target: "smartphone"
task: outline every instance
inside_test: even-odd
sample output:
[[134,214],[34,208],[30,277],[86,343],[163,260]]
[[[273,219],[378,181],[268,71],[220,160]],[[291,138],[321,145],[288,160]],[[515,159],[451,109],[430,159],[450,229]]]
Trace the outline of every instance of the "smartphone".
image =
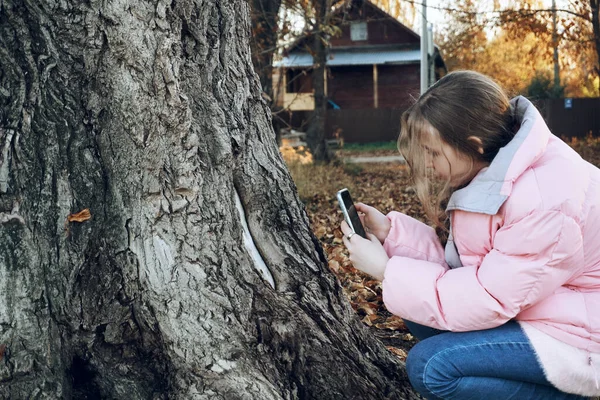
[[364,238],[368,238],[366,234],[356,209],[349,192],[348,189],[345,188],[337,192],[337,198],[341,209],[344,215],[345,220],[352,230]]

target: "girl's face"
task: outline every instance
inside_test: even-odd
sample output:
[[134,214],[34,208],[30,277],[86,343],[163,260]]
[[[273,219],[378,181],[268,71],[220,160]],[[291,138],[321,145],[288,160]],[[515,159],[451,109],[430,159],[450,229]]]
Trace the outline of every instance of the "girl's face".
[[427,168],[432,169],[438,178],[449,181],[451,186],[457,187],[467,183],[486,165],[485,163],[473,161],[470,157],[451,146],[442,140],[434,129],[423,135],[423,147],[426,153]]

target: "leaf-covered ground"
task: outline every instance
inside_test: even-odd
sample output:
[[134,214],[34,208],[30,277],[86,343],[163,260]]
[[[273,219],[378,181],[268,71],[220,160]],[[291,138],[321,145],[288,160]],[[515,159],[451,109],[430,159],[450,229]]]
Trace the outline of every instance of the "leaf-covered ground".
[[[422,209],[411,186],[407,167],[397,163],[377,164],[373,163],[356,165],[339,163],[327,166],[312,164],[304,149],[299,150],[299,155],[295,158],[296,150],[288,150],[284,154],[301,197],[305,204],[314,232],[320,241],[328,257],[330,269],[335,273],[344,289],[350,303],[366,326],[371,327],[373,334],[380,338],[388,348],[403,360],[415,341],[401,319],[389,313],[382,302],[380,283],[354,269],[348,259],[347,252],[342,241],[342,234],[339,227],[343,217],[334,194],[341,188],[348,187],[355,202],[362,202],[375,207],[385,214],[393,210],[401,212],[426,222]],[[585,139],[569,143],[583,158],[600,167],[600,139]],[[345,157],[357,155],[363,156],[368,155],[375,156],[397,154],[393,151],[382,150],[368,153],[352,152],[339,152],[338,156]]]
[[335,190],[315,194],[305,201],[309,217],[314,231],[328,256],[330,268],[340,280],[350,303],[365,324],[371,327],[374,334],[383,340],[390,350],[397,354],[401,359],[405,359],[407,350],[414,344],[414,339],[408,332],[402,320],[388,312],[382,303],[380,283],[353,268],[342,240],[342,233],[339,227],[343,217],[335,197],[336,190],[349,186],[355,202],[362,202],[373,206],[385,213],[394,210],[400,211],[423,220],[422,210],[411,187],[406,166],[396,164],[364,164],[359,167],[354,166],[349,170],[339,167],[332,167],[328,178],[332,180],[331,184],[351,179],[351,184],[335,186]]

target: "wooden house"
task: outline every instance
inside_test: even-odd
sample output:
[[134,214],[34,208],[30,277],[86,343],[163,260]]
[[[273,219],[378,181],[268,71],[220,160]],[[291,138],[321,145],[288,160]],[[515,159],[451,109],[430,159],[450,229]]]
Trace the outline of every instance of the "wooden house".
[[[325,92],[329,102],[329,107],[334,110],[372,110],[376,109],[395,110],[405,110],[420,94],[420,36],[367,0],[354,0],[336,11],[338,18],[334,18],[341,34],[331,39],[325,81]],[[280,61],[274,64],[274,85],[277,105],[292,111],[293,114],[308,115],[307,111],[314,109],[313,91],[311,74],[313,61],[305,39],[300,39],[285,51],[285,55]],[[446,73],[445,65],[436,46],[434,46],[430,62],[433,81]],[[347,138],[348,128],[345,128]]]

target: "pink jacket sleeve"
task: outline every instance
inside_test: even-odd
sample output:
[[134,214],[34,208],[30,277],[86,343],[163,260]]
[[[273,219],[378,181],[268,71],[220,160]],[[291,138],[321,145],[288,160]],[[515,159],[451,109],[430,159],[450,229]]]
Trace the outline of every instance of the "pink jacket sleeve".
[[519,313],[552,293],[566,282],[583,267],[583,243],[580,227],[573,219],[558,211],[543,211],[530,214],[520,220],[503,226],[494,237],[493,248],[484,258],[480,265],[471,265],[449,270],[435,262],[401,256],[392,257],[387,265],[383,282],[383,300],[389,311],[403,318],[439,329],[454,331],[470,331],[496,327],[515,317]]
[[417,260],[431,261],[441,265],[447,269],[445,259],[444,250],[433,228],[413,218],[398,212],[390,212],[387,216],[391,223],[391,229],[383,245],[389,257],[397,256],[411,258]]

